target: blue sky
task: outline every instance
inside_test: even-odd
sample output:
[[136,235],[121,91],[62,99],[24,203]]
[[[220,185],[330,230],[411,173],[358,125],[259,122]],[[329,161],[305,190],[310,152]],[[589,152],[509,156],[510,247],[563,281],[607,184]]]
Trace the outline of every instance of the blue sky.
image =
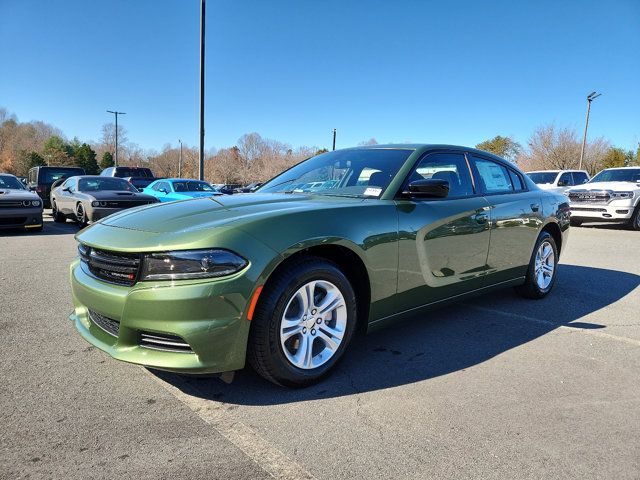
[[[509,135],[524,144],[535,127],[549,122],[583,131],[586,94],[595,89],[604,93],[592,107],[589,136],[604,136],[620,147],[633,148],[640,140],[640,0],[596,2],[518,1],[416,1],[207,0],[206,148],[230,146],[244,133],[253,132],[295,145],[330,146],[332,128],[338,128],[338,147],[351,146],[374,136],[379,142],[430,142],[472,145],[498,134]],[[130,140],[145,148],[159,148],[180,138],[192,146],[198,142],[198,88],[199,0],[60,1],[0,0],[0,104],[17,114],[21,121],[40,119],[60,127],[67,136],[84,140],[99,139],[101,125],[113,119],[104,110],[113,109],[128,112],[122,119]]]

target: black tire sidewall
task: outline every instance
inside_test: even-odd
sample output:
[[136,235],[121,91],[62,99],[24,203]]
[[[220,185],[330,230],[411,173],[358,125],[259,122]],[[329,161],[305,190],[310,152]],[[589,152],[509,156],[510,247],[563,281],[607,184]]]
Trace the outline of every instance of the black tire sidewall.
[[[340,360],[349,344],[354,331],[357,319],[357,309],[355,293],[347,277],[332,262],[321,260],[317,260],[303,263],[295,268],[284,273],[284,277],[275,283],[275,289],[268,293],[267,301],[261,306],[258,321],[268,322],[267,329],[269,352],[266,368],[270,374],[278,383],[288,386],[303,386],[314,383],[326,375]],[[347,324],[343,339],[338,349],[331,359],[319,367],[309,370],[301,369],[292,365],[286,357],[280,342],[280,330],[281,322],[286,306],[297,290],[307,283],[314,280],[324,280],[330,282],[340,290],[345,300],[347,312]]]

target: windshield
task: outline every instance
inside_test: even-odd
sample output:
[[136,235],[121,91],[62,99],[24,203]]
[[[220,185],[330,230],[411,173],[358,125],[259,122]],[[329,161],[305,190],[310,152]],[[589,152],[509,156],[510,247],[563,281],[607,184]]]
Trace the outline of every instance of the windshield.
[[0,175],[0,189],[24,189],[23,185],[17,178],[9,176]]
[[137,192],[137,189],[127,181],[125,180],[114,177],[95,177],[91,178],[83,178],[79,180],[78,190],[82,192],[101,191],[124,191]]
[[49,184],[54,182],[62,178],[65,178],[77,175],[83,175],[85,170],[78,168],[47,168],[45,169],[41,169],[40,174],[39,183],[44,184]]
[[599,173],[591,179],[589,183],[602,182],[640,182],[640,168],[635,169],[618,169],[604,170]]
[[257,192],[264,193],[286,192],[295,193],[311,193],[324,195],[367,197],[379,197],[388,186],[399,170],[414,150],[408,149],[374,149],[352,149],[335,151],[322,154],[304,161],[279,175],[263,185]]
[[216,191],[211,185],[206,182],[200,181],[190,181],[186,182],[173,182],[174,192],[214,192]]
[[527,174],[535,184],[553,184],[559,172],[557,171],[547,171],[545,172],[532,172]]

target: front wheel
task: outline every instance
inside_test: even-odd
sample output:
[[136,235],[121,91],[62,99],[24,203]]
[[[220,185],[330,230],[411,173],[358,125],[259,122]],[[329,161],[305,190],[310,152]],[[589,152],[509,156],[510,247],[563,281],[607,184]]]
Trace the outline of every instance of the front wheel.
[[76,207],[76,219],[78,224],[80,228],[83,228],[87,226],[87,219],[85,211],[83,206],[82,203],[78,203]]
[[546,296],[552,289],[555,283],[557,272],[558,250],[554,238],[546,231],[540,234],[537,241],[532,255],[524,284],[516,288],[517,292],[524,297],[534,299],[540,299]]
[[640,231],[640,202],[636,207],[634,212],[629,222],[629,227],[633,230]]
[[304,387],[315,383],[328,374],[345,352],[355,329],[357,311],[355,293],[349,281],[337,265],[324,259],[312,257],[307,257],[285,267],[270,280],[263,291],[253,318],[248,348],[248,360],[255,370],[266,379],[280,385],[291,387]]

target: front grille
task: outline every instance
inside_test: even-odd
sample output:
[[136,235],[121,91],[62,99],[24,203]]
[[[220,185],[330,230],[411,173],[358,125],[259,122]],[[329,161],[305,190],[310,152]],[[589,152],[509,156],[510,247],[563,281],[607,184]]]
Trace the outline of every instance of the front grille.
[[117,321],[99,314],[96,312],[89,310],[89,317],[92,322],[100,328],[111,336],[118,337],[120,323]]
[[154,203],[155,202],[143,201],[106,201],[106,208],[120,208],[124,209],[131,208],[138,206],[146,205],[150,203]]
[[600,212],[604,212],[608,211],[604,208],[599,208],[577,207],[573,207],[570,209],[573,213],[573,211],[581,211]]
[[86,264],[92,274],[98,278],[107,282],[122,285],[131,286],[136,282],[141,263],[141,259],[140,254],[135,254],[107,251],[79,244],[78,251],[82,262]]
[[14,208],[29,207],[31,206],[31,202],[29,200],[28,205],[24,205],[23,201],[19,200],[0,200],[0,208]]
[[0,218],[0,225],[4,226],[17,225],[21,225],[25,223],[27,219],[26,217],[6,217],[4,218]]
[[608,191],[590,190],[577,190],[569,193],[570,202],[575,203],[600,203],[604,204],[608,203],[611,199],[611,195]]
[[186,353],[194,353],[189,344],[180,337],[175,335],[151,332],[140,332],[139,337],[139,345],[142,347],[156,350]]

